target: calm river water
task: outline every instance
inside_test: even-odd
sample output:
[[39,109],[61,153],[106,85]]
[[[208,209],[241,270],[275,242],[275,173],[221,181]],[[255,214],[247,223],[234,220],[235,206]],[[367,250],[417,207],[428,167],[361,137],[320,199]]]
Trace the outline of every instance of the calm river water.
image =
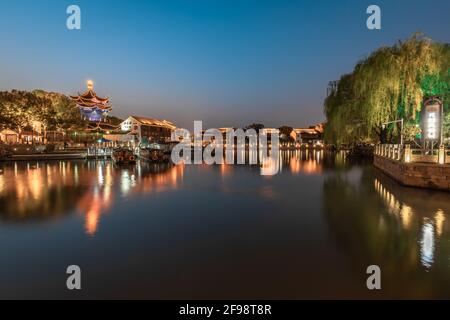
[[[320,298],[450,298],[450,195],[446,193],[401,187],[369,165],[348,164],[342,154],[326,155],[322,152],[285,152],[281,153],[280,174],[273,176],[261,176],[259,166],[193,165],[177,166],[141,164],[126,168],[116,168],[109,162],[0,163],[0,298],[153,298],[157,299],[234,298],[269,299]],[[70,265],[80,265],[82,272],[82,291],[75,292],[66,290],[66,268]],[[373,264],[381,266],[382,290],[376,293],[366,289],[366,268]]]

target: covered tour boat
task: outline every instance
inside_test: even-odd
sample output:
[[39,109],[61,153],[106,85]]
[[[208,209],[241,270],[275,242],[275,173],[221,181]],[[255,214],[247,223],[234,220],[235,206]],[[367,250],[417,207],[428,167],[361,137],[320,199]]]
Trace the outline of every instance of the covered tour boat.
[[111,157],[115,164],[121,165],[126,164],[132,164],[136,163],[136,158],[134,154],[130,149],[124,148],[120,148],[113,150]]
[[143,161],[155,163],[165,163],[170,161],[170,155],[164,147],[163,145],[159,144],[151,144],[145,147],[141,147],[139,153],[140,159]]

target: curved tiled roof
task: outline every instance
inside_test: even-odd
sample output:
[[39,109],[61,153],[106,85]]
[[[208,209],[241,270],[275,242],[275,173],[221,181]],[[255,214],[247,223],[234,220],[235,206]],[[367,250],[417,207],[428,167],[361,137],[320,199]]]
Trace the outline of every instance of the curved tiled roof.
[[79,106],[85,108],[98,108],[102,110],[108,110],[108,111],[112,110],[112,108],[109,104],[109,98],[102,98],[98,96],[97,95],[93,90],[89,90],[82,94],[78,94],[77,96],[70,96],[71,99]]
[[176,128],[175,124],[169,121],[165,120],[160,120],[152,118],[143,117],[139,116],[131,116],[132,118],[136,120],[142,124],[146,125],[164,127],[173,130],[177,129]]

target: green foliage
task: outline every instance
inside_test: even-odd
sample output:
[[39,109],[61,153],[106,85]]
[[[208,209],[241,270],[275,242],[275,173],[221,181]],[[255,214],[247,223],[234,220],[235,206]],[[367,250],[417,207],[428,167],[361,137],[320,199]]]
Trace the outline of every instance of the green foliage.
[[[401,42],[391,47],[383,47],[372,53],[369,57],[358,63],[351,74],[342,76],[337,87],[328,96],[325,101],[325,111],[328,121],[325,133],[326,142],[337,144],[359,141],[374,141],[384,135],[391,135],[398,131],[398,127],[394,125],[387,128],[389,132],[385,132],[381,127],[382,123],[402,118],[413,127],[418,123],[419,113],[424,96],[433,95],[442,95],[448,109],[450,54],[450,45],[432,42],[419,34],[415,34],[405,42]],[[418,129],[411,129],[411,135]]]
[[412,142],[420,136],[421,132],[420,126],[416,123],[413,121],[409,121],[404,124],[404,128],[403,133],[405,142]]
[[7,128],[15,130],[20,130],[32,126],[34,121],[39,121],[46,125],[50,125],[51,120],[54,115],[50,101],[46,99],[37,96],[32,93],[24,91],[13,90],[10,92],[0,92],[0,124],[2,128]]
[[50,101],[54,114],[49,129],[55,130],[56,129],[80,129],[85,127],[86,123],[82,118],[78,109],[73,101],[68,97],[62,94],[58,93],[50,92],[46,92],[42,90],[36,90],[32,92],[37,96]]
[[85,123],[80,116],[79,111],[70,98],[58,93],[51,93],[40,90],[36,90],[32,92],[13,90],[9,92],[5,91],[0,93],[0,128],[6,128],[19,131],[31,127],[35,121],[39,121],[45,126],[46,130],[52,130],[74,128],[81,128],[85,126]]
[[448,139],[450,139],[450,112],[447,111],[444,117],[443,127],[444,133],[444,137]]

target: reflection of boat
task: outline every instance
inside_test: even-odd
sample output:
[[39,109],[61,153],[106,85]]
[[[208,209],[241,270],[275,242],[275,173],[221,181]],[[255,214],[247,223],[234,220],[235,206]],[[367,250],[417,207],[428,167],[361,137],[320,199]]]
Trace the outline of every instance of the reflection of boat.
[[136,158],[134,154],[131,150],[124,148],[120,148],[113,150],[111,157],[115,164],[121,165],[122,164],[132,164],[136,162]]

